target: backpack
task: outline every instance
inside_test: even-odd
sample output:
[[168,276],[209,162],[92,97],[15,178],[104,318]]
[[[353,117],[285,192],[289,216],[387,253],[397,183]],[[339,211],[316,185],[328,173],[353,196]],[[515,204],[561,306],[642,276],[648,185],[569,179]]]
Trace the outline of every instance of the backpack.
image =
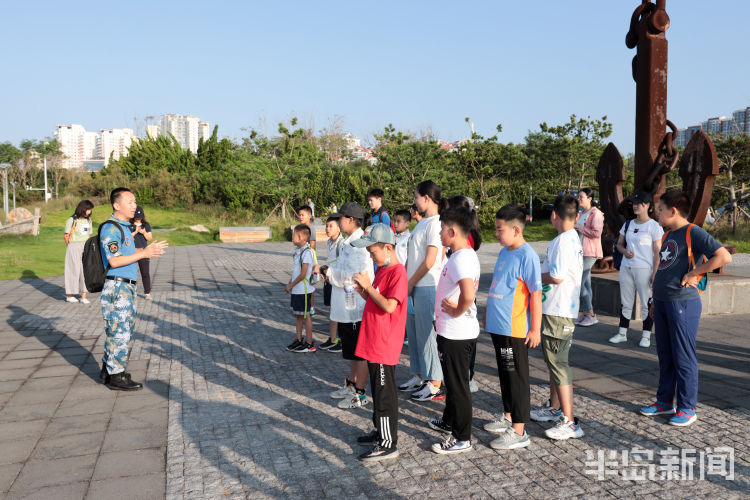
[[382,214],[388,215],[390,223],[390,227],[395,235],[395,227],[393,223],[393,219],[392,218],[385,208],[381,206],[371,217],[371,225],[377,223],[372,220],[373,219],[378,216],[378,223],[382,223]]
[[[613,264],[615,269],[619,271],[620,270],[623,257],[623,254],[618,251],[617,246],[617,240],[619,240],[619,235],[617,239],[614,243],[612,250]],[[625,225],[625,241],[627,246],[627,241],[626,239],[627,233],[631,220],[628,220]]]
[[89,238],[85,243],[82,257],[83,271],[86,288],[88,292],[95,293],[101,291],[108,271],[110,267],[108,264],[105,270],[103,263],[100,244],[101,232],[103,226],[108,223],[116,225],[120,231],[121,235],[121,242],[124,243],[125,235],[120,224],[112,220],[108,220],[99,225],[97,236]]
[[[690,271],[696,268],[694,257],[692,251],[690,231],[694,224],[690,223],[688,226],[686,233],[686,244]],[[707,288],[708,278],[707,274],[702,274],[696,286],[699,294],[703,294]],[[662,246],[670,231],[667,231],[663,236],[661,241]],[[702,263],[705,263],[707,260],[704,254]]]

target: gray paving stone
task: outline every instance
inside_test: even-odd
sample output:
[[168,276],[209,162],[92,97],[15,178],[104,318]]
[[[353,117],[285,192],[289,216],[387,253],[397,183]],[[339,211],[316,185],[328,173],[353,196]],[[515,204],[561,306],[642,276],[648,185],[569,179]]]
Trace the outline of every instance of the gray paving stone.
[[24,465],[21,463],[13,463],[15,464],[0,465],[0,495],[8,491],[19,472]]
[[39,441],[33,454],[31,459],[38,460],[64,458],[69,457],[94,454],[100,450],[102,442],[104,438],[104,431],[96,432],[79,433],[60,436],[52,434],[46,436]]
[[26,463],[10,490],[11,494],[37,490],[51,486],[60,486],[89,480],[92,474],[97,457],[96,453],[89,455],[47,460],[33,460]]
[[7,499],[22,500],[80,500],[85,498],[86,492],[90,484],[86,481],[82,482],[72,483],[41,488],[31,491],[21,491],[9,493]]
[[0,465],[4,465],[25,462],[26,460],[31,454],[38,440],[37,438],[28,438],[24,439],[16,439],[10,440],[0,443],[0,448],[2,451],[0,454]]
[[151,473],[165,470],[165,452],[157,449],[147,449],[145,450],[134,450],[106,453],[102,453],[97,462],[93,477],[94,480],[135,476],[140,476]]
[[156,498],[164,498],[165,494],[165,477],[164,473],[155,473],[157,474],[142,475],[136,478],[124,477],[126,478],[111,478],[104,480],[92,480],[86,500],[107,500],[112,498],[112,491],[118,491],[117,496],[118,500],[150,500]]

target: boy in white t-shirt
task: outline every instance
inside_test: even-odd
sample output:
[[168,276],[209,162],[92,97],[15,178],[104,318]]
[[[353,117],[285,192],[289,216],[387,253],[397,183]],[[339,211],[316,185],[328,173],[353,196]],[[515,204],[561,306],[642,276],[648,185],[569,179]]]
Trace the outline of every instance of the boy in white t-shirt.
[[[315,352],[316,348],[313,342],[312,331],[312,316],[315,312],[312,303],[312,287],[309,282],[312,274],[314,262],[313,252],[308,242],[310,237],[310,227],[305,224],[300,224],[294,227],[293,236],[293,243],[296,248],[293,254],[293,267],[292,276],[285,288],[285,293],[291,294],[291,307],[296,319],[296,338],[286,349],[293,352]],[[305,323],[306,341],[302,341],[302,328]]]
[[578,213],[578,201],[570,195],[560,195],[555,199],[551,216],[551,221],[559,235],[549,244],[545,260],[541,267],[543,288],[542,319],[542,347],[544,358],[550,373],[550,399],[545,406],[531,411],[531,419],[535,421],[556,421],[555,427],[545,430],[546,437],[558,440],[582,437],[584,434],[573,413],[573,397],[572,374],[569,364],[568,358],[579,307],[579,300],[583,267],[583,251],[579,237],[575,229],[575,223]]
[[411,221],[411,213],[407,210],[400,210],[394,213],[393,223],[395,231],[396,244],[395,249],[397,259],[402,265],[406,266],[408,251],[408,241],[411,234],[409,228]]
[[[326,269],[337,261],[344,239],[341,233],[338,221],[338,217],[329,216],[326,222],[327,248],[327,264],[320,269]],[[336,353],[341,352],[342,348],[340,340],[337,334],[338,322],[329,318],[329,338],[317,347],[322,350]],[[324,305],[331,307],[331,301],[333,286],[327,280],[324,284]]]
[[435,304],[435,326],[437,334],[437,344],[446,390],[446,404],[442,417],[429,420],[430,428],[450,435],[442,442],[436,443],[431,447],[433,451],[440,454],[454,454],[471,450],[472,400],[469,385],[469,369],[471,354],[479,332],[476,305],[474,301],[480,277],[480,265],[477,255],[467,240],[473,224],[473,213],[463,206],[444,210],[440,215],[441,229],[440,234],[442,246],[450,248],[453,252],[441,272],[436,291]]

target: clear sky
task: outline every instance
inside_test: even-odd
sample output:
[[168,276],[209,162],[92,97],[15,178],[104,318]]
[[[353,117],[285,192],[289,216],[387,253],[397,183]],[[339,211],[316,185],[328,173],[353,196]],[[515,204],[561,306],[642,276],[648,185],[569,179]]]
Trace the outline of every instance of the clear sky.
[[[498,122],[503,124],[502,142],[519,142],[540,123],[561,124],[572,114],[598,118],[606,114],[615,127],[612,139],[623,153],[633,151],[635,87],[630,68],[634,52],[623,44],[630,17],[639,0],[446,2],[442,1],[240,1],[16,2],[0,0],[1,15],[0,142],[51,136],[57,124],[79,123],[89,130],[126,127],[164,113],[192,114],[219,126],[220,135],[238,139],[246,126],[274,135],[277,123],[295,116],[318,131],[340,115],[345,129],[367,141],[389,123],[402,130],[418,131],[430,128],[440,139],[453,140],[468,136],[464,117],[471,117],[479,134],[492,135]],[[745,58],[750,17],[748,0],[671,0],[666,3],[672,24],[666,35],[670,43],[668,116],[679,128],[750,105],[750,66]]]

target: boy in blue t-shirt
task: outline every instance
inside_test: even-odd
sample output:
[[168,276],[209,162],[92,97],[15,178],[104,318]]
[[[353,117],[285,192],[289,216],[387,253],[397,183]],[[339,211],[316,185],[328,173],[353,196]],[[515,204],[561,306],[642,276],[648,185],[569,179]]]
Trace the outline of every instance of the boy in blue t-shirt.
[[534,348],[540,343],[542,314],[542,284],[539,257],[525,241],[523,234],[527,212],[520,205],[510,204],[502,207],[496,214],[495,233],[498,240],[503,247],[498,255],[485,311],[485,328],[491,335],[495,350],[505,415],[484,426],[485,431],[502,434],[489,445],[495,449],[511,449],[529,446],[530,441],[524,425],[530,418],[530,400],[528,348]]
[[[685,426],[692,424],[697,418],[695,411],[697,403],[698,383],[698,363],[696,353],[696,342],[702,306],[698,288],[702,275],[729,263],[732,259],[728,251],[700,227],[690,224],[687,218],[691,200],[682,191],[669,191],[662,196],[658,204],[658,222],[666,231],[662,241],[659,266],[653,281],[653,304],[651,312],[653,316],[660,372],[656,403],[640,409],[640,413],[647,416],[675,414],[669,420],[670,425]],[[710,257],[706,262],[702,262],[704,256]]]

